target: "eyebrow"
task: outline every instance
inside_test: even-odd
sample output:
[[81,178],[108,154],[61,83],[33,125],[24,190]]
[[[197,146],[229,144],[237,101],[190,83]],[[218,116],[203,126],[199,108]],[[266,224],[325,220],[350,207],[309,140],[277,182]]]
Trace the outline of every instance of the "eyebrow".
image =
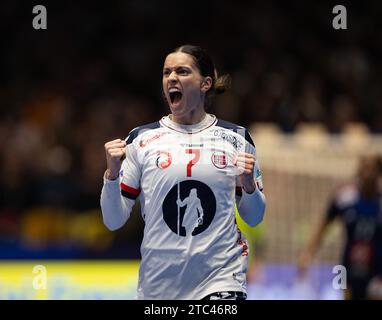
[[188,65],[179,65],[181,66],[177,66],[170,68],[172,67],[164,67],[163,70],[179,69],[184,68],[193,70],[192,69],[192,67]]

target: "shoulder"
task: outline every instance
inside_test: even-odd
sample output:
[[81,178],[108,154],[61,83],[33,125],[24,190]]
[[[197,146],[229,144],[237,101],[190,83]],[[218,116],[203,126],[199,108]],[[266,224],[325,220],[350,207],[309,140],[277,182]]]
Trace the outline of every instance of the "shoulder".
[[255,146],[254,142],[249,132],[245,127],[238,125],[234,123],[219,119],[217,119],[216,127],[220,127],[225,129],[230,130],[240,135],[245,138],[245,140],[253,146]]
[[160,128],[160,124],[159,121],[155,121],[157,122],[154,122],[142,125],[131,130],[126,139],[125,138],[126,144],[130,144],[131,143],[139,136],[146,132],[154,130]]
[[335,201],[336,205],[340,208],[343,208],[348,207],[353,205],[358,201],[359,197],[359,189],[356,183],[352,182],[348,182],[340,185],[335,191]]

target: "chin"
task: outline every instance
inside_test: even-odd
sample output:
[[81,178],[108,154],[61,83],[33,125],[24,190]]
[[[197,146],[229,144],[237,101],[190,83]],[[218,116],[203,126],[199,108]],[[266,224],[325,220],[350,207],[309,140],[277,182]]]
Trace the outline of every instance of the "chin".
[[172,115],[173,114],[177,116],[180,116],[185,113],[184,110],[185,112],[183,105],[181,104],[179,105],[175,105],[177,106],[171,105],[169,105]]

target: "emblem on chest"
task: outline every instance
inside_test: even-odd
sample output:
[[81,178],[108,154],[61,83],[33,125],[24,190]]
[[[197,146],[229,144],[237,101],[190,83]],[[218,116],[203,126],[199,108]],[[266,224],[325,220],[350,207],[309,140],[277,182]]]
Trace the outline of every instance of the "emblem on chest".
[[166,151],[158,151],[156,159],[156,166],[160,169],[165,169],[169,167],[171,165],[172,161],[172,157],[170,153]]

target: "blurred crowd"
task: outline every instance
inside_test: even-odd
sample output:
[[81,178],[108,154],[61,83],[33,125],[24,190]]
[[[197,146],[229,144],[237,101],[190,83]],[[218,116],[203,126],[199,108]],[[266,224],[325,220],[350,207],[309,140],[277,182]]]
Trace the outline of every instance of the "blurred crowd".
[[[363,122],[372,133],[382,133],[382,63],[380,59],[382,52],[382,6],[377,0],[360,3],[344,2],[348,15],[348,30],[333,30],[332,25],[334,3],[326,2],[313,2],[305,5],[299,1],[284,2],[268,1],[189,1],[186,6],[179,6],[173,1],[114,1],[110,3],[62,1],[46,4],[48,15],[48,30],[33,30],[33,5],[7,0],[2,3],[0,18],[3,45],[0,54],[0,171],[0,259],[8,246],[20,243],[20,234],[24,236],[23,244],[32,246],[42,234],[46,234],[46,242],[68,243],[68,237],[73,237],[75,244],[81,242],[84,232],[81,227],[90,225],[86,219],[79,223],[77,238],[63,221],[69,216],[86,217],[85,213],[99,217],[99,197],[105,165],[103,145],[108,140],[126,137],[129,131],[140,124],[155,121],[168,112],[162,98],[161,85],[162,62],[167,52],[182,44],[191,43],[205,47],[215,59],[218,70],[232,75],[233,89],[217,99],[211,111],[221,118],[246,126],[258,122],[273,122],[285,132],[292,132],[303,122],[321,123],[331,133],[340,133],[348,123]],[[99,243],[98,238],[109,239],[97,223],[85,243]],[[59,210],[63,210],[61,223],[54,229]],[[129,231],[132,239],[136,239],[138,232]],[[104,248],[114,240],[110,238]]]

